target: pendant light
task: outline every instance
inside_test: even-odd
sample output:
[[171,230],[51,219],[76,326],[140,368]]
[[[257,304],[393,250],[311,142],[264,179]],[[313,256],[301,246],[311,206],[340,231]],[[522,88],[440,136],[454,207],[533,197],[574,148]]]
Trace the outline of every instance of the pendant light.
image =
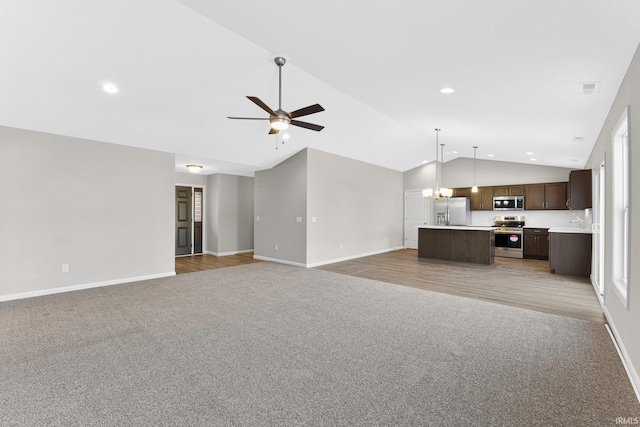
[[473,173],[474,171],[472,191],[473,193],[477,193],[478,192],[478,188],[476,184],[476,158],[477,146],[473,146],[474,150]]
[[442,130],[439,128],[435,128],[436,134],[436,140],[435,149],[436,158],[435,156],[436,161],[435,182],[436,183],[435,188],[435,197],[440,197],[440,174],[441,168],[439,164],[438,148],[439,142],[439,132]]
[[436,134],[435,155],[435,190],[430,188],[423,190],[423,197],[428,198],[436,197],[436,198],[440,196],[439,181],[439,167],[438,162],[439,164],[438,149],[438,134],[441,129],[439,128],[435,128]]
[[[446,198],[452,197],[453,193],[453,189],[452,189],[445,187],[441,187],[440,190],[439,195],[442,197],[448,197]],[[441,150],[441,156],[442,164],[440,170],[440,172],[443,176],[444,160],[444,145],[446,144],[440,144]],[[440,181],[442,185],[443,179],[442,175]]]

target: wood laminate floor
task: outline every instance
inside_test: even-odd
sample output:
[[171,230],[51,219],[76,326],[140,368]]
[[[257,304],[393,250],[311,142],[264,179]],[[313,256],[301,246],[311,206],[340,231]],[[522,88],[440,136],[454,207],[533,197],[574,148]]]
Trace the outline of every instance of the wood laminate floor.
[[175,270],[176,274],[180,274],[200,271],[212,269],[242,265],[261,261],[253,258],[253,252],[248,252],[234,255],[222,256],[217,256],[205,254],[175,257]]
[[[417,250],[405,249],[322,266],[316,268],[328,271],[401,285],[528,309],[602,323],[606,321],[592,285],[589,279],[555,275],[549,271],[548,261],[523,259],[497,258],[493,265],[481,265],[424,259],[417,257]],[[248,263],[258,261],[253,258],[253,252],[225,257],[217,257],[210,255],[202,255],[176,258],[176,274]]]

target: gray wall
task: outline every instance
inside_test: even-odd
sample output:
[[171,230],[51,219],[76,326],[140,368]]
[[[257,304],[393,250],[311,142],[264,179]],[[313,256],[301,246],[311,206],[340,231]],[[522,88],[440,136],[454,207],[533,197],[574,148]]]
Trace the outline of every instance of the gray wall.
[[307,264],[311,265],[378,252],[403,246],[403,173],[313,149],[307,149],[308,171],[307,202],[308,216],[303,220],[307,221]]
[[[604,308],[610,323],[634,377],[636,385],[640,389],[640,336],[637,329],[640,324],[640,266],[637,261],[640,257],[640,174],[634,166],[640,164],[640,150],[637,145],[640,138],[640,46],[633,59],[600,133],[588,162],[588,168],[594,169],[599,168],[601,163],[607,159],[605,166],[605,193],[606,205],[604,230],[605,240],[605,283]],[[623,305],[612,287],[613,276],[611,255],[613,251],[613,222],[607,218],[613,218],[613,209],[611,205],[613,190],[612,166],[608,159],[612,159],[612,135],[627,106],[630,106],[630,173],[631,177],[630,216],[631,231],[630,242],[630,270],[629,274],[630,288],[628,297],[630,304],[628,309]]]
[[362,162],[312,149],[305,149],[271,169],[256,173],[255,201],[255,215],[261,219],[255,223],[255,253],[257,257],[277,260],[304,266],[311,266],[383,251],[402,246],[403,210],[402,173]]
[[229,254],[253,250],[254,246],[254,178],[250,177],[221,174],[207,176],[207,182],[205,198],[206,236],[206,251],[216,255]]
[[[255,173],[255,253],[255,257],[273,259],[305,266],[307,257],[306,250],[306,222],[297,223],[295,218],[300,217],[305,221],[307,216],[307,150],[303,150],[269,170],[259,171]],[[279,249],[274,249],[277,244]]]
[[[484,160],[476,160],[476,185],[481,186],[520,184],[543,182],[551,182],[568,181],[570,169],[557,167]],[[443,164],[441,186],[452,188],[457,187],[471,187],[473,183],[473,158],[458,158]],[[435,187],[435,161],[404,172],[404,190],[415,190]],[[581,169],[579,166],[573,169]]]
[[[45,292],[58,288],[116,281],[149,276],[174,274],[174,155],[161,152],[5,127],[0,127],[0,250],[0,296],[32,292]],[[61,264],[69,264],[69,273],[61,273]]]

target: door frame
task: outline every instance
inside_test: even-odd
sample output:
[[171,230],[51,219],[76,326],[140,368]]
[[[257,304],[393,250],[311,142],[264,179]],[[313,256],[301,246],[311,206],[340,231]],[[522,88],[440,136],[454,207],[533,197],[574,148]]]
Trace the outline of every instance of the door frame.
[[[175,257],[179,257],[197,255],[202,255],[207,253],[206,248],[206,214],[205,203],[206,185],[183,184],[179,183],[174,183],[174,191],[176,187],[184,187],[191,188],[192,201],[191,206],[191,218],[192,222],[191,227],[191,240],[192,244],[191,249],[191,253],[183,255],[174,255]],[[202,222],[202,252],[194,255],[194,236],[195,228],[193,225],[194,212],[195,208],[194,197],[194,189],[197,188],[202,189],[202,207],[203,211]],[[176,219],[174,215],[174,226]],[[174,214],[175,216],[175,205],[174,207]],[[174,248],[175,246],[175,240],[174,242]]]
[[[409,223],[408,212],[409,199],[410,195],[415,195],[419,194],[422,198],[423,190],[405,190],[404,215],[404,237],[403,246],[408,249],[417,249],[417,241],[416,244],[416,248],[409,247],[408,242],[409,230],[410,226],[407,224]],[[427,206],[423,205],[424,214],[423,215],[423,225],[427,223],[426,207]]]

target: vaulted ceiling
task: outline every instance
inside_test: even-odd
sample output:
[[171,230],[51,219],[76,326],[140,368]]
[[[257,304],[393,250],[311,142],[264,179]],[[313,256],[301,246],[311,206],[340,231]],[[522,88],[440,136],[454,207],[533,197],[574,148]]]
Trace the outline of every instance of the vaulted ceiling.
[[[435,127],[442,129],[438,139],[445,144],[445,159],[473,156],[473,145],[478,146],[478,158],[576,168],[583,168],[630,62],[640,42],[640,1],[634,0],[599,1],[595,0],[486,0],[324,1],[194,0],[4,0],[0,2],[0,125],[16,127],[176,153],[177,170],[191,162],[205,165],[205,173],[251,174],[256,170],[271,167],[306,146],[402,171],[435,159]],[[267,117],[246,95],[257,96],[275,109],[278,101],[278,70],[272,59],[278,55],[288,59],[283,71],[283,109],[290,111],[318,102],[327,110],[303,119],[326,126],[321,132],[292,127],[285,143],[268,133],[268,121],[230,121],[227,116]],[[598,83],[594,94],[580,94],[580,83]],[[103,83],[112,81],[120,90],[114,95],[102,91]],[[438,92],[444,86],[456,89],[452,95]]]

